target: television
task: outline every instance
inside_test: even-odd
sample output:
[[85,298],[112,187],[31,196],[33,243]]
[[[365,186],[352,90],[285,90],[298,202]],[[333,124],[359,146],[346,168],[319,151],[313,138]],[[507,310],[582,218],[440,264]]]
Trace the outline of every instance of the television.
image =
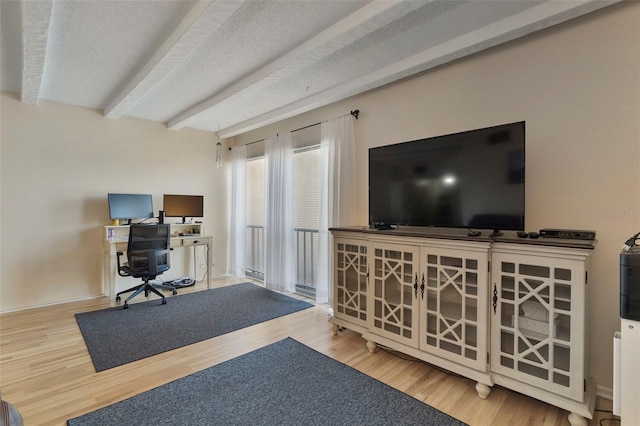
[[500,230],[524,230],[525,194],[525,122],[518,122],[373,148],[369,148],[369,216],[370,226],[376,228],[388,228],[394,225],[464,228],[473,229],[492,229],[497,236]]
[[186,223],[186,218],[189,217],[193,218],[196,217],[200,218],[203,217],[203,196],[199,195],[186,195],[164,194],[163,199],[163,209],[167,217],[182,217],[182,223]]
[[151,194],[130,194],[108,193],[108,199],[109,211],[111,220],[122,220],[126,224],[130,224],[132,220],[153,218],[154,214],[153,203]]

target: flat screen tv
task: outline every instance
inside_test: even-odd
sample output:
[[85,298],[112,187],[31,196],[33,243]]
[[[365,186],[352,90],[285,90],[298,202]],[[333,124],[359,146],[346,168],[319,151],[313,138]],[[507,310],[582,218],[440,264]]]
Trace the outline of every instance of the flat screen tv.
[[124,221],[124,223],[131,223],[132,220],[154,218],[154,212],[152,198],[152,194],[130,194],[108,193],[108,199],[109,211],[111,220],[116,220]]
[[163,199],[163,209],[167,217],[182,217],[182,222],[186,223],[186,217],[195,218],[199,218],[203,217],[203,196],[199,195],[186,195],[164,194]]
[[524,230],[525,194],[525,121],[507,124],[369,149],[369,214],[370,226],[379,228],[395,225],[504,230]]

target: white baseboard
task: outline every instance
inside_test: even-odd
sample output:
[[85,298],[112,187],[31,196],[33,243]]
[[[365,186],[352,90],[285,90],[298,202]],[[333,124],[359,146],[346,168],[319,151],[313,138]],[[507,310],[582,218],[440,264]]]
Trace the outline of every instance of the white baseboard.
[[27,306],[18,308],[0,311],[0,315],[8,313],[24,311],[34,309],[50,306],[60,305],[63,304],[81,301],[88,300],[96,299],[106,297],[103,293],[102,295],[90,296],[54,302],[47,303],[36,305]]
[[604,387],[604,386],[598,384],[596,387],[596,395],[601,398],[602,398],[613,401],[613,389],[608,387]]

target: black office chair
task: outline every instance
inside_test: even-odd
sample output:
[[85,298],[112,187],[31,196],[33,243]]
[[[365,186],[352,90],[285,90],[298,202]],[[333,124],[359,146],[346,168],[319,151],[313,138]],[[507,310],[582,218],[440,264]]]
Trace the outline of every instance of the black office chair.
[[151,291],[162,298],[162,304],[166,304],[165,296],[157,289],[171,290],[173,295],[177,294],[176,288],[165,284],[151,283],[156,277],[170,268],[170,232],[168,224],[131,224],[130,229],[127,250],[127,264],[121,266],[120,257],[123,253],[117,252],[118,275],[126,277],[142,278],[144,282],[139,285],[118,293],[116,297],[116,303],[121,300],[120,295],[129,292],[135,292],[125,300],[123,308],[127,310],[129,301],[144,291],[146,298]]

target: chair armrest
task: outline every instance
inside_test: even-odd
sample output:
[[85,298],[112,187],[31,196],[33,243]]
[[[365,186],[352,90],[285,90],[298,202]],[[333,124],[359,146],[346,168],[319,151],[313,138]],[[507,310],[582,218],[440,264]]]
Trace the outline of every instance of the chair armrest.
[[123,254],[123,252],[121,251],[119,251],[115,254],[117,254],[117,271],[118,275],[125,277],[129,277],[130,275],[123,271],[121,263],[120,258]]

